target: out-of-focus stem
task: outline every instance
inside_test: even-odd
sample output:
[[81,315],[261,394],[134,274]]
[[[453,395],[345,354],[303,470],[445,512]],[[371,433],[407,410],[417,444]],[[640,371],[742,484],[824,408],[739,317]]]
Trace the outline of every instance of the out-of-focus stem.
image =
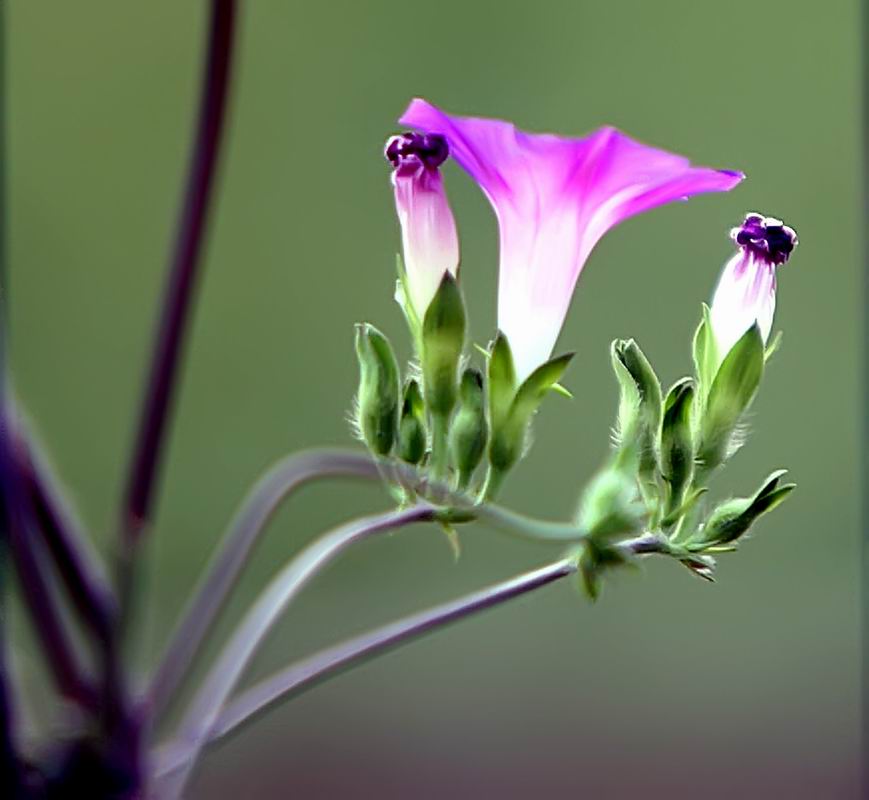
[[377,479],[379,475],[376,463],[367,456],[350,451],[320,450],[291,455],[281,461],[254,485],[243,502],[192,597],[171,637],[150,686],[149,699],[152,714],[158,718],[166,709],[194,660],[267,523],[282,501],[299,488],[312,480],[334,477],[353,477]]
[[90,546],[88,538],[73,514],[60,488],[58,481],[40,452],[33,437],[22,430],[15,447],[21,482],[33,507],[35,527],[55,565],[58,574],[66,589],[70,601],[92,634],[99,642],[104,643],[109,639],[116,614],[115,600],[100,564]]
[[[291,666],[244,692],[219,714],[209,734],[210,744],[257,718],[260,714],[338,674],[403,644],[453,623],[568,576],[576,572],[575,559],[564,559],[472,593],[458,599],[410,616],[322,651]],[[159,772],[166,774],[179,769],[188,759],[184,742],[179,740],[158,755],[156,767]]]
[[340,553],[355,542],[411,524],[435,519],[438,513],[436,508],[424,502],[410,508],[355,520],[332,530],[313,542],[285,567],[264,590],[223,649],[192,701],[180,725],[180,737],[189,746],[189,758],[165,794],[170,799],[180,797],[198,755],[205,743],[217,717],[260,644],[288,605],[315,574]]
[[[217,715],[207,736],[207,744],[212,744],[256,719],[259,715],[328,679],[402,644],[574,574],[577,570],[577,558],[570,557],[522,574],[382,627],[326,649],[292,665],[244,692]],[[158,775],[167,776],[188,767],[193,753],[189,742],[183,735],[156,752],[155,769]],[[667,543],[657,534],[644,534],[620,543],[619,548],[627,555],[645,555],[668,552]]]
[[137,538],[150,517],[155,481],[181,355],[188,325],[212,193],[219,151],[222,140],[231,72],[236,11],[236,0],[212,0],[208,45],[193,152],[161,309],[135,444],[130,463],[121,527],[122,547],[129,547]]
[[89,685],[77,660],[73,646],[64,628],[60,611],[51,592],[45,569],[44,554],[38,547],[31,530],[32,511],[29,506],[29,499],[22,483],[14,450],[15,430],[12,415],[5,409],[0,427],[0,490],[3,494],[3,507],[9,551],[17,575],[21,594],[32,621],[35,632],[45,653],[47,665],[61,694],[85,707],[94,708],[95,696],[93,687]]
[[[149,703],[155,719],[164,713],[196,657],[267,523],[279,505],[301,486],[315,479],[346,477],[381,480],[383,467],[366,454],[343,450],[317,450],[290,456],[278,463],[251,489],[224,537],[169,642],[150,686]],[[465,510],[469,520],[478,518],[512,534],[538,540],[542,538],[557,542],[578,542],[583,534],[572,524],[538,520],[492,505],[475,506],[469,498],[451,493],[447,487],[430,487],[438,497]],[[395,462],[386,466],[408,487],[418,487],[422,477],[413,467]]]

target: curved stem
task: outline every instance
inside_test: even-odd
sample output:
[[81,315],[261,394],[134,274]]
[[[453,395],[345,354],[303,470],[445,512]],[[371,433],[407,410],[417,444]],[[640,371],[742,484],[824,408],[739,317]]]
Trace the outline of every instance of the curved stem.
[[[525,573],[454,600],[405,618],[327,649],[294,664],[243,693],[221,711],[209,733],[209,745],[233,733],[265,712],[338,674],[401,645],[479,612],[496,606],[575,573],[577,569],[575,559],[563,559],[533,571]],[[167,746],[157,758],[157,773],[165,775],[180,769],[190,757],[183,743],[174,743]]]
[[266,525],[282,501],[299,488],[312,480],[331,477],[379,478],[375,463],[369,457],[351,451],[321,450],[300,453],[283,459],[255,484],[246,497],[226,533],[173,634],[151,682],[148,694],[152,713],[156,718],[164,713],[192,664],[238,577]]
[[[349,477],[382,481],[381,466],[367,454],[344,450],[316,450],[290,456],[279,462],[251,489],[225,535],[169,642],[151,683],[148,695],[152,713],[156,719],[165,712],[202,646],[239,575],[265,527],[279,505],[300,487],[315,479]],[[433,487],[435,494],[465,511],[470,519],[479,518],[508,533],[537,540],[544,539],[559,542],[577,542],[583,534],[572,524],[535,520],[493,505],[478,506],[463,495],[452,493],[445,487]],[[396,463],[389,466],[409,486],[418,486],[422,478],[413,467]]]
[[354,542],[410,524],[435,519],[439,510],[423,502],[408,509],[360,519],[334,529],[315,541],[281,571],[270,583],[247,614],[209,672],[180,724],[180,737],[189,749],[189,759],[180,771],[177,779],[166,795],[170,798],[180,796],[197,758],[220,712],[258,647],[286,607],[314,575],[327,563]]

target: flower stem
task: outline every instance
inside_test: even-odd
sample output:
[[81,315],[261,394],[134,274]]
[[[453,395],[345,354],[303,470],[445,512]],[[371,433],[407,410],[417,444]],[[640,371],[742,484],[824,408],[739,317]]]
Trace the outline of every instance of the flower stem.
[[[350,668],[408,642],[479,612],[498,605],[575,573],[576,565],[574,559],[564,559],[472,593],[464,597],[410,616],[322,651],[293,665],[244,692],[218,715],[209,734],[209,744],[233,732],[265,711]],[[186,744],[178,743],[167,747],[158,759],[157,772],[167,774],[181,768],[189,759]]]
[[280,503],[300,487],[313,480],[333,477],[358,477],[376,479],[380,476],[376,465],[368,456],[350,451],[332,450],[317,450],[289,456],[278,463],[252,487],[236,514],[204,575],[170,639],[150,685],[149,698],[152,713],[157,719],[165,712],[203,644],[238,577],[265,527]]
[[165,795],[168,799],[180,797],[198,755],[205,743],[217,717],[260,644],[284,610],[311,578],[330,561],[354,542],[411,524],[435,519],[439,513],[435,507],[422,503],[404,510],[386,513],[357,520],[334,529],[315,541],[281,570],[261,594],[223,650],[193,699],[179,727],[181,737],[190,747],[190,757]]

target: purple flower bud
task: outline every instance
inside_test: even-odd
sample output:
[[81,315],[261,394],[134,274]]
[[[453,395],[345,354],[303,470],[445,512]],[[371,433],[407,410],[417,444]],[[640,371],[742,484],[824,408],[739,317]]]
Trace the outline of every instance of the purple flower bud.
[[776,267],[786,262],[798,242],[796,232],[780,220],[753,212],[747,214],[742,225],[731,230],[731,237],[738,247],[737,251],[724,267],[713,297],[710,316],[719,361],[723,360],[732,347],[751,326],[757,323],[764,342],[768,340],[772,326],[776,301]]
[[459,247],[455,223],[444,189],[439,167],[448,157],[449,151],[446,139],[438,134],[405,133],[390,138],[386,143],[385,156],[394,168],[392,176],[397,211],[402,231],[403,249],[409,299],[418,318],[422,319],[438,288],[445,272],[456,275],[459,262]]

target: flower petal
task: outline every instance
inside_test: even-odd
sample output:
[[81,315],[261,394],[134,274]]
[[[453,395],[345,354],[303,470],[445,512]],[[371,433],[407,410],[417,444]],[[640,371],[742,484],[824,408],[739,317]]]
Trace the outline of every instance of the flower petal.
[[579,273],[595,244],[606,231],[628,217],[668,202],[704,192],[729,190],[744,178],[741,173],[692,166],[686,158],[641,144],[613,128],[601,128],[584,138],[570,139],[550,134],[528,134],[501,120],[452,116],[421,99],[413,100],[399,122],[429,133],[441,134],[447,139],[452,155],[483,189],[493,206],[499,222],[501,258],[498,307],[499,325],[511,344],[521,380],[549,357],[563,323]]

